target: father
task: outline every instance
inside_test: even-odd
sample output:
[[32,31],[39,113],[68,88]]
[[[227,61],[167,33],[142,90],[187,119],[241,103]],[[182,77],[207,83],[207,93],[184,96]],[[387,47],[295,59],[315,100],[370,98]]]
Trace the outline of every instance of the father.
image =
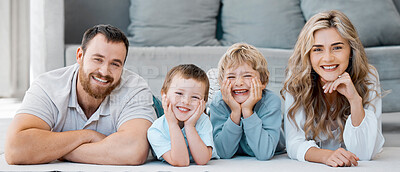
[[26,93],[23,102],[8,131],[5,149],[5,159],[10,164],[32,164],[47,163],[58,159],[76,162],[97,164],[130,165],[142,164],[146,161],[149,150],[149,146],[146,135],[148,129],[156,117],[152,104],[152,94],[145,80],[136,74],[123,68],[128,51],[129,43],[126,37],[119,29],[109,25],[98,25],[85,31],[81,45],[76,52],[77,64],[45,73],[38,77]]

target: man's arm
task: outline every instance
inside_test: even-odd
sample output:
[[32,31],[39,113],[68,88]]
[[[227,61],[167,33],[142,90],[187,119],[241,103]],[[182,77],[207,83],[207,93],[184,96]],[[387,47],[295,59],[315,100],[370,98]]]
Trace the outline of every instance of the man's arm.
[[61,157],[74,149],[84,143],[99,141],[102,137],[102,134],[96,132],[91,130],[82,130],[63,132],[52,132],[50,126],[40,118],[30,114],[17,114],[13,120],[8,130],[5,148],[5,155],[6,161],[10,164],[33,164],[48,163]]
[[151,126],[151,122],[145,119],[131,119],[121,125],[118,131],[108,136],[104,139],[98,142],[84,144],[80,146],[62,158],[71,161],[76,162],[97,164],[120,165],[139,165],[144,163],[147,159],[149,148],[149,144],[147,140],[147,129]]

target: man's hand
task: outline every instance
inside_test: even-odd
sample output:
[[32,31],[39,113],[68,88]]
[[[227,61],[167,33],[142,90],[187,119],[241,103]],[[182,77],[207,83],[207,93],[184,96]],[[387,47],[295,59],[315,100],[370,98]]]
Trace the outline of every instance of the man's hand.
[[95,142],[103,139],[103,135],[101,134],[93,135],[93,130],[80,130],[61,132],[52,132],[50,126],[44,121],[38,117],[30,114],[18,114],[14,117],[13,121],[8,130],[5,148],[5,155],[6,161],[10,164],[36,164],[47,163],[60,158],[72,151],[81,145],[92,141]]
[[242,111],[244,119],[250,117],[253,113],[253,108],[256,103],[261,100],[262,96],[262,91],[265,87],[266,86],[262,85],[260,79],[259,80],[257,77],[253,78],[252,78],[250,91],[249,95],[250,94],[246,101],[241,104]]
[[[139,119],[132,119],[125,122],[119,127],[118,131],[112,134],[97,142],[86,143],[79,146],[64,156],[65,159],[71,161],[75,162],[96,164],[113,165],[138,165],[142,164],[146,161],[148,153],[149,147],[147,139],[147,129],[151,126],[151,122],[145,119],[137,118]],[[95,139],[93,141],[101,137],[101,133],[95,135]]]
[[107,136],[103,134],[93,130],[87,130],[91,133],[90,136],[91,136],[90,143],[93,143],[98,142],[102,140],[107,137]]
[[[103,139],[107,137],[107,136],[103,134],[93,130],[88,129],[84,129],[83,131],[88,132],[90,137],[90,141],[87,143],[94,143],[102,141]],[[57,160],[64,161],[70,161],[70,157],[71,157],[70,153],[67,154]]]

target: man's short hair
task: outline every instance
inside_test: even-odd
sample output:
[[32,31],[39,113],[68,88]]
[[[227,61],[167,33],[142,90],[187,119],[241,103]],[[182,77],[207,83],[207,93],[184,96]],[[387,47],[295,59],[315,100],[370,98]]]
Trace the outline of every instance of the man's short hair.
[[122,41],[125,45],[126,49],[126,54],[124,63],[125,63],[128,52],[129,44],[129,42],[127,38],[123,32],[119,29],[111,25],[107,24],[108,25],[102,24],[98,24],[100,25],[96,25],[89,29],[85,31],[85,32],[82,39],[81,47],[83,51],[84,54],[86,52],[87,46],[92,39],[99,33],[105,36],[108,42],[118,43]]
[[185,79],[193,79],[204,84],[205,88],[204,99],[206,103],[208,99],[209,85],[209,81],[207,76],[205,72],[200,68],[193,64],[183,64],[176,66],[170,70],[167,74],[162,87],[161,92],[166,94],[168,91],[173,78],[177,75],[179,74],[181,76]]

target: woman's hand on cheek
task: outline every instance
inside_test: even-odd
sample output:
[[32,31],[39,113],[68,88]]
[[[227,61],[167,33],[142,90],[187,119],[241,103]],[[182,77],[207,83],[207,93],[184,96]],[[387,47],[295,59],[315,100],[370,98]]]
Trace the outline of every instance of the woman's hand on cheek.
[[190,127],[194,127],[197,121],[203,113],[205,109],[205,101],[203,100],[201,100],[195,111],[194,111],[192,115],[188,120],[184,122],[185,127],[189,126]]
[[165,94],[162,97],[162,104],[164,111],[165,118],[166,118],[169,125],[176,124],[178,124],[178,120],[177,120],[173,111],[172,110],[172,106],[169,100]]
[[265,87],[257,77],[254,77],[251,82],[251,86],[249,95],[248,99],[244,102],[243,102],[241,106],[243,114],[243,117],[246,118],[252,115],[253,114],[253,110],[252,110],[256,103],[261,100],[262,96],[262,91]]
[[343,74],[338,77],[335,81],[326,83],[323,88],[325,93],[331,93],[336,90],[337,91],[341,94],[345,96],[348,100],[351,100],[356,97],[359,97],[359,95],[351,79],[350,75],[346,72],[343,73]]

